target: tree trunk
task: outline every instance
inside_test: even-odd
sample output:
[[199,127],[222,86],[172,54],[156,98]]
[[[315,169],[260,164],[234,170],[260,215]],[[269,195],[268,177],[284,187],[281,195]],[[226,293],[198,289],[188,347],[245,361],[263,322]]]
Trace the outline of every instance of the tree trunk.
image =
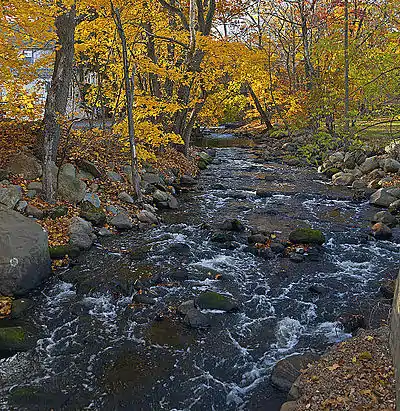
[[274,129],[271,122],[271,118],[270,114],[265,111],[262,106],[259,100],[254,91],[249,83],[247,83],[247,87],[250,94],[253,100],[257,110],[259,112],[262,124],[263,124],[267,127],[267,131],[268,130]]
[[111,3],[112,11],[117,30],[121,41],[123,61],[126,104],[126,111],[128,123],[128,132],[130,145],[131,157],[132,181],[133,189],[140,204],[143,200],[140,184],[140,176],[138,172],[138,162],[136,148],[135,133],[133,113],[134,93],[135,67],[132,71],[132,75],[130,75],[129,70],[128,48],[124,29],[122,23],[119,10],[118,8],[114,8],[112,1]]
[[345,108],[344,112],[345,120],[345,131],[348,132],[349,130],[349,7],[348,0],[345,0],[344,4],[345,10],[345,16],[344,39],[344,71],[345,93]]
[[71,82],[73,74],[74,44],[76,21],[76,9],[74,4],[69,11],[56,17],[55,22],[57,41],[54,69],[50,88],[47,96],[43,121],[43,149],[42,153],[43,163],[43,190],[45,199],[50,202],[54,201],[55,194],[53,188],[52,164],[56,159],[61,133],[60,119],[66,114],[66,110]]

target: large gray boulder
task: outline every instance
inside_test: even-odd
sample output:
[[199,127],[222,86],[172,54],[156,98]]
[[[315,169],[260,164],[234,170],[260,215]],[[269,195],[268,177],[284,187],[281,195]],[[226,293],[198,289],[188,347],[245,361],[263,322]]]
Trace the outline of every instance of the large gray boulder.
[[363,174],[367,174],[380,167],[379,163],[379,159],[375,156],[374,157],[370,157],[365,160],[363,164],[359,165],[361,166],[359,167]]
[[22,198],[22,190],[20,186],[14,185],[8,185],[10,186],[0,187],[0,204],[10,209],[13,209]]
[[387,189],[383,188],[381,188],[371,195],[370,200],[370,204],[373,205],[380,207],[389,207],[393,202],[397,200],[397,197],[389,193]]
[[58,179],[58,194],[60,199],[75,203],[81,202],[85,196],[87,187],[85,183],[78,178],[75,167],[71,164],[64,164],[61,168]]
[[336,185],[345,186],[349,186],[355,181],[356,177],[351,173],[349,173],[339,172],[332,177],[333,184]]
[[78,217],[73,217],[70,221],[69,230],[70,244],[77,247],[82,250],[86,250],[90,249],[97,237],[93,232],[92,224],[90,222],[86,221],[82,218]]
[[32,180],[42,177],[42,167],[38,160],[32,155],[24,153],[19,153],[12,157],[9,162],[7,167],[9,172],[18,175],[22,175],[25,179]]
[[399,162],[396,160],[389,158],[384,161],[383,166],[385,172],[393,173],[397,173],[400,169],[400,162]]
[[301,369],[306,369],[308,364],[312,363],[318,360],[319,356],[313,353],[308,353],[301,355],[293,355],[284,359],[280,360],[274,367],[272,371],[271,378],[271,383],[278,389],[284,392],[289,392],[293,384],[300,375]]
[[47,233],[36,223],[31,219],[25,217],[18,213],[0,205],[0,294],[12,296],[17,295],[22,295],[26,293],[37,286],[50,275],[51,269]]

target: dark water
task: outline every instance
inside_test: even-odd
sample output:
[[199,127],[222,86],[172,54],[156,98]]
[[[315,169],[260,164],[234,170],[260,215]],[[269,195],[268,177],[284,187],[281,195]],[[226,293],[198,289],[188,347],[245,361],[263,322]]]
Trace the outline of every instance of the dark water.
[[[216,163],[201,175],[199,191],[183,195],[179,212],[166,212],[163,216],[166,224],[145,233],[133,232],[107,241],[84,256],[81,263],[51,281],[36,298],[37,305],[29,320],[35,324],[42,336],[35,349],[0,361],[1,409],[36,410],[54,409],[72,410],[278,410],[285,397],[269,385],[270,370],[278,360],[293,353],[300,353],[310,349],[323,350],[330,344],[348,337],[339,326],[336,319],[345,312],[357,312],[375,304],[380,280],[398,268],[399,243],[364,241],[369,218],[374,212],[367,203],[354,203],[351,191],[330,187],[315,171],[260,161],[256,150],[233,148],[218,149]],[[226,249],[210,241],[215,225],[227,218],[239,218],[245,225],[275,232],[279,239],[285,239],[293,228],[307,224],[324,231],[327,239],[324,252],[299,264],[282,257],[267,260],[247,252],[245,234],[237,234],[232,248]],[[188,330],[175,311],[176,306],[204,290],[214,290],[231,295],[240,302],[241,310],[235,313],[207,312],[213,323],[209,331]],[[162,276],[162,284],[150,288],[155,306],[130,307],[136,280],[146,284],[152,276]],[[179,285],[169,279],[180,270],[186,270],[190,279]],[[312,284],[320,284],[328,290],[321,296],[312,295],[308,289]],[[273,196],[259,199],[254,193],[257,188],[271,189]],[[225,190],[215,189],[217,183],[225,185]],[[189,245],[189,251],[180,244]]]

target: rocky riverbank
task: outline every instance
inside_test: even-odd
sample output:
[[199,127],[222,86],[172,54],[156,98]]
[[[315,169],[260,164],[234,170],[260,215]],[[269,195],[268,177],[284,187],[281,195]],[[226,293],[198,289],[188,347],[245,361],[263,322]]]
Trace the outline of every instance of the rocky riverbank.
[[102,163],[95,163],[81,157],[73,163],[65,163],[59,168],[54,165],[54,187],[60,200],[55,204],[48,204],[41,199],[42,185],[42,167],[40,162],[27,148],[19,153],[10,155],[0,172],[0,262],[0,356],[7,356],[31,347],[35,332],[28,331],[20,321],[25,311],[33,307],[33,301],[24,297],[39,286],[59,269],[74,264],[74,260],[83,252],[88,250],[102,238],[116,235],[132,230],[142,232],[160,223],[159,209],[177,209],[179,205],[177,197],[180,193],[189,191],[197,184],[196,177],[199,169],[206,170],[215,155],[214,150],[193,152],[190,161],[185,161],[180,154],[170,151],[169,168],[158,169],[149,165],[142,169],[142,187],[145,203],[138,205],[130,195],[130,166],[120,167],[121,172],[112,171]]
[[[122,403],[135,408],[163,403],[165,408],[212,407],[223,410],[234,410],[238,408],[257,409],[268,404],[271,410],[278,410],[284,401],[290,382],[276,390],[283,377],[270,378],[273,365],[278,363],[284,372],[288,369],[281,360],[294,354],[319,353],[334,342],[341,341],[369,321],[369,310],[361,314],[361,304],[379,302],[378,289],[384,270],[397,264],[398,229],[393,229],[393,242],[378,240],[369,233],[370,206],[353,198],[351,188],[330,185],[326,178],[310,168],[288,165],[284,154],[267,158],[263,145],[249,149],[218,149],[214,162],[196,179],[186,176],[187,187],[179,194],[180,209],[167,208],[158,212],[165,224],[132,229],[106,238],[45,284],[42,293],[30,295],[35,305],[25,311],[24,322],[14,322],[13,327],[27,328],[26,321],[39,325],[41,338],[33,350],[0,362],[0,382],[5,388],[3,400],[4,404],[30,404],[43,398],[54,408],[64,409],[70,404],[83,408],[90,404],[95,409],[106,409]],[[304,368],[304,359],[298,357],[296,368]],[[19,369],[29,370],[21,376]],[[13,331],[18,337],[20,328]]]

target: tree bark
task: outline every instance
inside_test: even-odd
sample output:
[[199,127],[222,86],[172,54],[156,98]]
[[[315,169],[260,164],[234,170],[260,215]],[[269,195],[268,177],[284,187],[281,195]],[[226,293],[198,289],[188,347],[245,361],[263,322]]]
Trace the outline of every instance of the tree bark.
[[349,130],[349,7],[348,0],[344,0],[345,16],[344,39],[344,71],[345,93],[345,108],[344,112],[345,120],[345,131],[348,132]]
[[63,116],[65,116],[71,82],[73,75],[74,45],[76,22],[76,9],[74,4],[70,10],[56,17],[55,23],[57,38],[57,44],[54,67],[51,84],[46,100],[43,122],[43,149],[42,153],[43,163],[43,190],[46,201],[53,202],[55,198],[53,187],[52,165],[56,158],[61,135],[61,129],[60,122]]
[[247,87],[250,94],[253,100],[257,110],[259,112],[262,124],[264,124],[267,128],[269,130],[273,129],[273,127],[271,121],[271,117],[263,108],[257,96],[249,83],[247,83]]
[[140,184],[140,176],[138,170],[138,163],[136,147],[135,131],[133,113],[134,93],[135,67],[132,71],[132,76],[130,73],[127,42],[124,29],[122,23],[119,9],[114,7],[113,3],[111,1],[111,7],[116,27],[121,41],[123,62],[125,91],[126,99],[126,111],[128,123],[128,131],[130,146],[131,158],[132,180],[133,189],[136,195],[138,201],[140,204],[143,200]]

